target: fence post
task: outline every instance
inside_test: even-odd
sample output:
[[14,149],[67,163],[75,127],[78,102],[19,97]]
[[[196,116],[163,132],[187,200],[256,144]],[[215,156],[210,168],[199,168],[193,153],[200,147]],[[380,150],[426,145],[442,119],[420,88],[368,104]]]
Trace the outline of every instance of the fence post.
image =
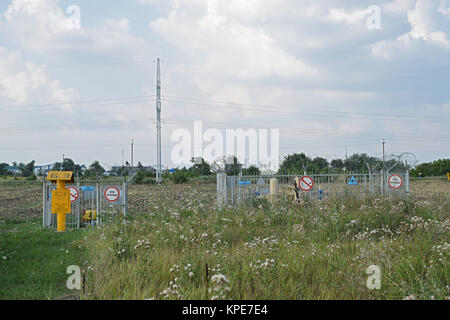
[[77,215],[77,229],[81,228],[80,227],[80,222],[81,218],[80,215],[81,207],[80,209],[81,203],[80,205],[81,199],[81,191],[79,179],[77,179],[77,188],[79,195],[79,199],[78,197],[76,205]]
[[406,192],[409,196],[410,192],[410,173],[408,169],[406,172],[405,183]]
[[43,181],[43,228],[47,227],[46,226],[46,183],[47,182]]
[[99,203],[100,199],[100,191],[99,187],[100,187],[98,182],[97,181],[96,188],[96,211],[97,215],[96,216],[96,220],[97,228],[99,225],[99,217],[100,213],[99,209],[100,209]]
[[381,182],[380,180],[381,188],[380,186],[381,190],[381,194],[383,197],[384,193],[384,172],[382,169],[381,173],[380,178],[381,176]]
[[226,173],[217,173],[217,200],[219,208],[226,204],[227,200],[227,180]]
[[270,197],[272,201],[276,196],[278,192],[278,180],[276,178],[272,178],[271,180],[270,178]]
[[128,191],[127,187],[127,183],[124,178],[123,185],[123,190],[122,205],[123,209],[122,210],[123,216],[126,217],[127,215],[127,195]]

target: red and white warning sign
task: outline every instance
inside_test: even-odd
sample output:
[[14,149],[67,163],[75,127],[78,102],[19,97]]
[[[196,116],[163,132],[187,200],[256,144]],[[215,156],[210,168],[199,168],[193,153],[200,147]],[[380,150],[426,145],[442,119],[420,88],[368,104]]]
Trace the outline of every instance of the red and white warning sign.
[[69,187],[67,188],[70,192],[70,200],[71,202],[75,202],[79,197],[79,193],[77,188],[75,187]]
[[120,196],[120,193],[117,187],[112,186],[107,188],[106,187],[104,194],[105,198],[110,202],[114,202],[118,200]]
[[394,174],[389,177],[388,182],[389,186],[393,189],[398,189],[402,186],[403,182],[401,176]]
[[313,188],[314,182],[312,178],[308,176],[303,176],[299,181],[299,186],[301,190],[305,191],[309,191]]

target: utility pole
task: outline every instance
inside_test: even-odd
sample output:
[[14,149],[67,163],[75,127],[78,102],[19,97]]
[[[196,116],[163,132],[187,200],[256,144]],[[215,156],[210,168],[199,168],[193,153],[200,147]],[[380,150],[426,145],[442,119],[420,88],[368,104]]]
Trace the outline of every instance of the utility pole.
[[122,168],[124,165],[124,150],[122,147]]
[[161,156],[161,81],[160,64],[160,60],[158,57],[157,62],[157,78],[156,85],[157,97],[156,101],[157,123],[157,162],[156,183],[161,185],[162,179]]
[[131,167],[133,170],[134,163],[133,165],[133,160],[134,144],[134,140],[132,140],[131,145]]
[[382,169],[381,180],[382,194],[384,193],[385,185],[385,141],[383,138],[382,145]]

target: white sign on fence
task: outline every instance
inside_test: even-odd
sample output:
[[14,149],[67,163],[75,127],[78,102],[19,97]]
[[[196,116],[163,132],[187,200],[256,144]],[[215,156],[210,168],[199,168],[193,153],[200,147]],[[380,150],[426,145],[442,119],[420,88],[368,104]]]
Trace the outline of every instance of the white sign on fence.
[[401,176],[394,174],[389,177],[388,182],[389,186],[393,189],[398,189],[402,186],[403,182]]
[[118,200],[120,196],[120,193],[117,187],[112,186],[107,188],[106,187],[104,194],[105,198],[110,202],[114,202]]

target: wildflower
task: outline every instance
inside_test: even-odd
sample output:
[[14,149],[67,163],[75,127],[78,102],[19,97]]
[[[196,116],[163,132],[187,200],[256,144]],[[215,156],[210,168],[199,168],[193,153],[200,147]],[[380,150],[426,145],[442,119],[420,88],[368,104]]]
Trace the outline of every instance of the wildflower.
[[194,274],[193,272],[189,272],[188,276],[191,278]]
[[229,282],[227,278],[224,275],[220,274],[216,274],[211,277],[211,281],[214,283],[219,284],[228,284]]

